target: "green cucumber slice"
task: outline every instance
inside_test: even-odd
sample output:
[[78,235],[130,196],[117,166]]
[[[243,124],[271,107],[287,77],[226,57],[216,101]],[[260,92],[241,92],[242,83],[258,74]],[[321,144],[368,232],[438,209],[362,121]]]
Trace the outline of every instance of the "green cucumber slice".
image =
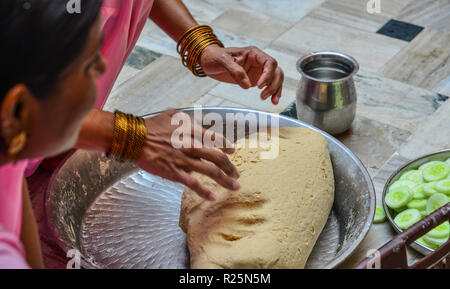
[[386,205],[394,209],[400,208],[404,206],[411,200],[413,195],[412,191],[409,187],[405,186],[399,186],[392,189],[386,194],[385,199]]
[[429,165],[422,170],[424,180],[428,182],[438,181],[446,178],[448,175],[450,171],[450,167],[447,163],[443,162],[436,162],[436,163]]
[[427,234],[423,236],[425,241],[436,248],[442,245],[448,241],[449,237],[443,238],[433,238]]
[[413,189],[417,184],[414,183],[414,182],[406,180],[399,180],[390,185],[388,191],[390,191],[392,189],[402,186],[406,186],[411,189]]
[[416,209],[420,211],[422,211],[426,209],[427,205],[427,200],[423,199],[414,199],[408,203],[407,206],[410,209]]
[[426,196],[424,192],[424,188],[425,184],[420,184],[413,188],[413,198],[416,199],[424,199]]
[[427,215],[428,217],[428,214],[426,210],[427,209],[420,211],[422,218],[426,217]]
[[446,204],[447,204],[448,200],[447,196],[441,193],[437,193],[433,195],[428,199],[427,204],[426,210],[428,214],[432,213],[433,212]]
[[448,195],[450,194],[450,179],[446,179],[444,180],[438,181],[435,185],[436,190],[441,193],[444,193]]
[[406,172],[400,177],[400,180],[406,180],[414,182],[415,184],[419,184],[424,182],[422,175],[422,171],[418,170],[410,170]]
[[419,211],[416,209],[408,209],[400,213],[394,218],[394,222],[396,223],[398,227],[402,229],[406,229],[416,223],[421,219],[421,215]]
[[431,161],[427,162],[423,164],[417,169],[422,170],[423,170],[430,165],[432,165],[439,162],[440,161]]
[[432,182],[430,183],[426,183],[424,186],[424,194],[427,196],[431,196],[437,193],[438,193],[438,192],[435,187],[436,182]]
[[448,238],[450,234],[450,225],[448,221],[447,221],[443,223],[434,228],[426,234],[429,236],[433,238]]
[[450,159],[449,157],[446,161],[447,164],[450,165]]
[[376,205],[375,215],[374,218],[373,223],[381,223],[386,221],[386,215],[382,206]]
[[428,248],[432,249],[436,246],[433,246],[427,243],[428,242],[424,240],[423,236],[421,237],[420,238],[416,240],[416,242],[421,244]]

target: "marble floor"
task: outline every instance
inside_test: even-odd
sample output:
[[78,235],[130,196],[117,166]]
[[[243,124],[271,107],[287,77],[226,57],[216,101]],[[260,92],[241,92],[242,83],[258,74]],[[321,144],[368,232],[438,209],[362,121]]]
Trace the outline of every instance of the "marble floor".
[[[211,25],[226,46],[257,46],[276,58],[286,77],[283,97],[278,106],[260,100],[258,89],[243,90],[238,87],[205,78],[196,78],[182,66],[175,49],[176,44],[149,20],[140,38],[117,81],[104,109],[110,110],[117,109],[142,115],[172,107],[187,107],[199,104],[203,105],[245,107],[278,113],[286,109],[295,99],[295,90],[300,77],[295,68],[296,60],[307,53],[320,50],[334,50],[347,53],[355,57],[361,66],[355,80],[358,97],[357,117],[349,131],[337,137],[355,153],[367,167],[372,177],[383,183],[378,173],[397,155],[410,159],[441,149],[450,147],[450,87],[450,0],[381,0],[381,13],[369,14],[366,8],[368,0],[184,0],[185,3],[199,23]],[[350,267],[363,258],[367,247],[377,248],[393,236],[393,232],[388,227],[374,227],[382,232],[383,238],[371,238],[372,242],[366,243],[345,266]],[[377,191],[379,203],[380,191],[378,187]]]

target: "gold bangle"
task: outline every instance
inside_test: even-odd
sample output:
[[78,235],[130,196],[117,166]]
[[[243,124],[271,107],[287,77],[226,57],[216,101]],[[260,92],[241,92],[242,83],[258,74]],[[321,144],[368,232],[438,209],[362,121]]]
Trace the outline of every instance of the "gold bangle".
[[126,114],[119,111],[114,111],[115,119],[113,137],[113,141],[111,147],[110,154],[121,160],[134,161],[139,157],[143,149],[147,130],[144,119],[130,114]]
[[211,45],[216,44],[222,47],[224,47],[223,43],[219,40],[217,38],[210,26],[204,25],[198,25],[187,30],[180,39],[177,44],[177,50],[181,57],[182,64],[189,69],[190,69],[193,74],[197,76],[202,77],[206,76],[199,62],[201,56],[205,48]]

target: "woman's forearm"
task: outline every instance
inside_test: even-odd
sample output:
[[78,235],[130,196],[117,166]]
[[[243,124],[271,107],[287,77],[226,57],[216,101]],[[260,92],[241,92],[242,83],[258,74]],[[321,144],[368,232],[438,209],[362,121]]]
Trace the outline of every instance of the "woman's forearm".
[[108,152],[111,147],[113,137],[114,125],[114,115],[112,112],[97,110],[99,109],[93,109],[89,114],[85,120],[80,131],[77,142],[75,147],[82,149],[95,150],[104,152]]
[[177,42],[187,30],[192,27],[197,25],[197,23],[181,0],[155,0],[150,14],[150,18],[173,39]]

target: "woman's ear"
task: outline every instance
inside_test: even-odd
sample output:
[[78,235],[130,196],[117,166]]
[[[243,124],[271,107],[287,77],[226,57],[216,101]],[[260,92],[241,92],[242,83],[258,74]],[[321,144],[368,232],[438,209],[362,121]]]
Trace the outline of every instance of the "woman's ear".
[[18,84],[11,88],[4,97],[0,109],[0,135],[7,147],[10,147],[12,142],[17,143],[18,136],[22,135],[21,138],[26,136],[28,123],[32,109],[31,108],[33,95],[24,84]]

